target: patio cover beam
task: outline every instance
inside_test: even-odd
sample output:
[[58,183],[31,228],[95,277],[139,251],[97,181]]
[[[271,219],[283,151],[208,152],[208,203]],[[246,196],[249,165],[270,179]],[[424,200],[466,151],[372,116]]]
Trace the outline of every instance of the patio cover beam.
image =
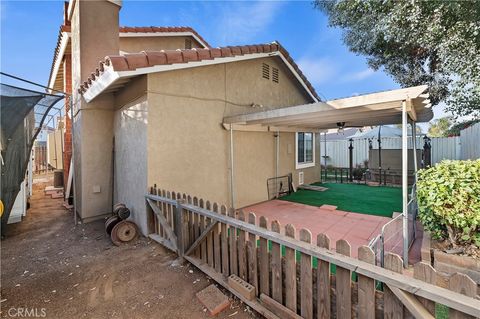
[[390,124],[398,124],[402,122],[402,102],[407,100],[407,113],[411,119],[418,122],[428,121],[434,116],[428,104],[428,94],[424,93],[428,87],[424,85],[409,88],[387,91],[341,99],[269,110],[244,114],[228,116],[224,117],[223,124],[234,124],[247,126],[254,125],[292,127],[309,127],[317,129],[328,129],[337,127],[337,122],[345,122],[345,127]]

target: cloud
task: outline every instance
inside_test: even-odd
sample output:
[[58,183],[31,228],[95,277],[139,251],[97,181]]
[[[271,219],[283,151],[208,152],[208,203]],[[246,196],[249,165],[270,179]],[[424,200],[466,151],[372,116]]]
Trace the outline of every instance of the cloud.
[[218,19],[217,31],[218,41],[220,45],[235,43],[245,43],[267,30],[270,25],[274,22],[276,15],[285,2],[281,1],[258,1],[254,2],[221,2],[220,13],[216,12]]
[[349,82],[360,81],[370,77],[371,76],[376,72],[369,68],[366,69],[358,72],[351,73],[346,75],[342,78],[343,82]]
[[337,69],[334,62],[327,58],[302,58],[297,61],[297,63],[302,71],[313,85],[317,86],[328,81],[331,81],[335,76],[337,72]]

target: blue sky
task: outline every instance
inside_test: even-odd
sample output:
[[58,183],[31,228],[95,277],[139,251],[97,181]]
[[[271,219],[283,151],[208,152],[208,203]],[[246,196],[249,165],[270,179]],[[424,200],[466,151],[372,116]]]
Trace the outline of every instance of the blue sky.
[[[124,0],[120,15],[120,26],[192,26],[213,46],[235,45],[271,42],[276,39],[287,49],[323,98],[330,99],[383,90],[394,89],[400,87],[390,77],[381,71],[374,72],[367,66],[365,57],[352,54],[343,43],[341,30],[329,28],[326,16],[318,10],[308,1],[254,1],[236,2],[228,1],[188,2],[132,1]],[[1,71],[20,76],[43,84],[47,83],[59,27],[62,22],[63,1],[8,1],[0,0],[1,18]]]

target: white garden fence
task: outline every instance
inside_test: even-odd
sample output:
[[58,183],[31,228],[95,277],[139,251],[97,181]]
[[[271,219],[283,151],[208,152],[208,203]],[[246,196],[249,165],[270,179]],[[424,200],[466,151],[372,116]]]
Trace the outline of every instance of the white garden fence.
[[[447,137],[431,138],[431,155],[432,165],[446,159],[476,159],[480,158],[480,122],[468,128],[461,131],[461,135],[456,137]],[[326,142],[327,165],[331,165],[335,167],[349,167],[349,148],[350,142],[347,140],[334,140]],[[369,146],[368,140],[364,139],[357,139],[353,141],[353,166],[361,164],[366,160],[368,160]],[[401,149],[401,137],[385,137],[381,139],[382,149]],[[322,135],[320,141],[321,165],[325,165],[325,142]],[[417,149],[423,149],[424,142],[422,137],[417,137]],[[375,138],[372,142],[373,149],[378,149],[378,143]],[[412,138],[408,137],[408,147],[412,149]]]

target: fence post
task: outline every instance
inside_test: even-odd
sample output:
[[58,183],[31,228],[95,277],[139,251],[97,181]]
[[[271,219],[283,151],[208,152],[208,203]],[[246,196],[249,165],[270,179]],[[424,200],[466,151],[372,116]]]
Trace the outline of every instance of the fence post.
[[179,199],[176,201],[175,212],[175,228],[177,239],[177,244],[178,254],[181,259],[183,259],[184,253],[183,226],[182,228],[183,218],[183,209],[182,205],[186,203],[184,199]]

